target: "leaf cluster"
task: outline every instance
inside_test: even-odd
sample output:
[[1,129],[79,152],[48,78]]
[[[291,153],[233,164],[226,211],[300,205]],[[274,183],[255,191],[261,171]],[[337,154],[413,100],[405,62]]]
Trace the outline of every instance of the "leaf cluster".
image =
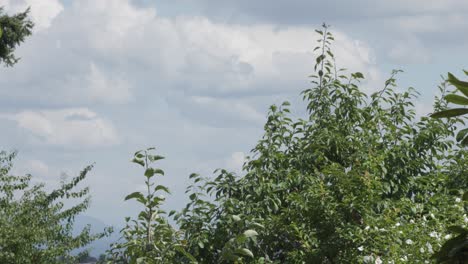
[[32,33],[32,29],[34,25],[28,16],[30,10],[29,8],[25,11],[11,16],[4,13],[2,7],[0,7],[0,63],[3,63],[7,66],[13,66],[19,60],[13,53],[20,43],[21,43]]
[[[19,176],[10,175],[13,160],[16,154],[1,152],[0,159],[0,263],[67,263],[72,261],[77,257],[72,254],[72,250],[81,248],[98,239],[108,234],[112,230],[106,230],[102,233],[92,234],[88,225],[75,236],[73,230],[74,218],[89,207],[89,188],[78,188],[78,184],[84,180],[92,166],[86,167],[80,174],[69,181],[65,181],[57,188],[49,192],[45,191],[43,184],[32,184],[31,175]],[[66,207],[64,202],[70,198],[77,199],[79,203]]]

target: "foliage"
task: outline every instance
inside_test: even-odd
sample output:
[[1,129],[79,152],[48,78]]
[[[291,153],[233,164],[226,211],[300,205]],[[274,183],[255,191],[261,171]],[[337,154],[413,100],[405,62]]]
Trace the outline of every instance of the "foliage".
[[136,219],[126,218],[126,225],[121,231],[121,242],[113,244],[109,254],[110,256],[109,263],[177,263],[176,259],[180,258],[179,253],[181,253],[188,258],[194,258],[184,251],[182,241],[179,234],[168,222],[164,216],[165,212],[160,208],[165,199],[164,194],[169,194],[169,189],[162,185],[157,185],[154,181],[157,175],[164,176],[164,171],[158,168],[151,167],[151,164],[164,158],[161,156],[152,154],[153,148],[135,152],[132,162],[144,167],[144,174],[146,190],[145,194],[138,191],[125,196],[125,200],[135,200],[144,207]]
[[[437,261],[439,263],[464,263],[468,257],[468,229],[464,226],[452,226],[448,228],[449,231],[455,235],[455,236],[444,243],[440,251],[436,252],[433,256]],[[468,82],[460,81],[452,74],[448,72],[448,82],[457,88],[457,91],[461,92],[464,95],[458,95],[454,93],[446,95],[444,99],[448,102],[455,104],[464,106],[468,105]],[[468,112],[466,108],[456,108],[454,109],[450,109],[437,112],[430,116],[434,118],[451,118],[464,115]],[[460,142],[461,146],[465,147],[468,146],[468,128],[466,128],[461,130],[457,133],[456,140]],[[468,200],[468,192],[465,187],[463,198],[458,200],[461,200],[466,203]],[[464,216],[466,219],[467,207],[465,203],[464,210]],[[464,71],[466,75],[468,75],[468,71]]]
[[12,66],[19,60],[13,53],[19,44],[24,41],[24,39],[32,33],[33,23],[28,17],[29,9],[23,12],[11,16],[4,14],[3,10],[0,6],[0,63],[3,63],[7,66]]
[[[240,177],[221,169],[214,180],[193,177],[195,185],[190,188],[190,203],[175,217],[188,242],[188,252],[203,263],[219,263],[224,247],[240,229],[258,226],[258,236],[248,244],[251,255],[236,262],[253,263],[391,263],[407,262],[414,263],[426,261],[450,235],[446,233],[446,225],[463,224],[464,220],[460,213],[464,204],[457,202],[459,191],[467,188],[465,150],[454,148],[452,137],[458,120],[445,121],[426,117],[416,118],[412,102],[418,94],[411,88],[400,91],[394,78],[400,71],[394,71],[381,90],[368,96],[358,87],[365,77],[359,72],[347,75],[335,66],[335,58],[331,48],[333,37],[324,24],[317,47],[316,74],[312,76],[313,88],[305,90],[302,94],[307,104],[308,115],[304,118],[294,118],[290,111],[288,102],[270,108],[263,138],[258,143],[244,166],[245,175]],[[445,109],[444,102],[436,98],[435,110]],[[443,83],[440,87],[443,94],[447,91]]]
[[[14,176],[10,174],[15,153],[9,154],[0,152],[0,263],[38,264],[43,263],[65,263],[74,260],[71,251],[85,246],[91,242],[105,235],[106,233],[90,234],[90,226],[85,227],[76,237],[72,233],[75,216],[86,210],[89,204],[88,188],[77,189],[77,185],[85,179],[92,166],[88,166],[77,176],[66,182],[62,182],[60,187],[50,192],[44,191],[44,184],[31,184],[32,175],[20,176]],[[68,208],[63,204],[70,199],[81,200],[77,204]]]
[[[197,184],[208,180],[201,177],[197,174],[189,175],[195,184],[188,187],[187,191],[190,201],[182,211],[176,214],[172,211],[171,214],[175,214],[174,218],[178,223],[187,243],[187,250],[201,263],[244,263],[255,258],[251,250],[257,243],[258,232],[255,230],[260,230],[264,228],[256,219],[251,217],[247,214],[239,214],[234,212],[238,206],[242,206],[237,199],[233,199],[224,192],[230,192],[230,188],[237,188],[231,184],[235,184],[235,179],[234,175],[224,170],[221,170],[221,175],[213,181],[201,186]],[[216,191],[214,202],[207,201],[205,193],[212,194]],[[221,188],[228,188],[229,190],[221,190]]]

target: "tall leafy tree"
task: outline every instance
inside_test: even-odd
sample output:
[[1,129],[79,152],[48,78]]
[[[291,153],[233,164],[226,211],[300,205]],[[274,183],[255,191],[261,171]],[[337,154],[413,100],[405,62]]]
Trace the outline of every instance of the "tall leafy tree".
[[[74,236],[73,231],[74,218],[89,207],[89,188],[79,188],[78,184],[84,180],[92,166],[88,166],[77,176],[67,181],[63,181],[59,187],[51,191],[46,191],[44,184],[32,184],[32,175],[18,176],[11,175],[12,163],[16,153],[7,154],[1,151],[0,156],[0,257],[0,263],[36,264],[47,263],[69,263],[75,259],[71,250],[82,248],[93,241],[105,235],[107,233],[91,234],[89,225]],[[68,199],[79,200],[75,205],[64,205]]]
[[25,11],[11,16],[4,13],[3,7],[0,7],[0,64],[4,63],[3,64],[7,66],[12,66],[19,60],[14,54],[15,49],[32,33],[33,23],[28,17],[29,9]]
[[[221,169],[216,178],[204,180],[194,177],[194,186],[190,190],[190,203],[176,218],[187,239],[189,253],[203,263],[218,263],[226,245],[241,225],[257,225],[258,234],[249,246],[250,257],[235,259],[237,263],[409,263],[425,262],[451,236],[445,228],[453,223],[464,224],[464,217],[457,212],[464,209],[457,190],[467,187],[465,150],[454,148],[453,136],[458,120],[440,120],[427,117],[417,118],[412,104],[418,94],[411,88],[402,90],[396,86],[396,70],[377,93],[366,95],[360,87],[365,75],[359,72],[348,74],[336,67],[332,46],[334,38],[325,24],[323,30],[316,30],[321,37],[315,50],[318,54],[312,81],[313,87],[304,91],[302,95],[307,105],[307,115],[299,119],[291,115],[288,102],[271,107],[264,129],[264,135],[252,151],[252,155],[244,165],[244,176],[239,176]],[[445,110],[445,101],[435,98],[435,110]],[[439,88],[444,95],[447,89],[443,83]]]

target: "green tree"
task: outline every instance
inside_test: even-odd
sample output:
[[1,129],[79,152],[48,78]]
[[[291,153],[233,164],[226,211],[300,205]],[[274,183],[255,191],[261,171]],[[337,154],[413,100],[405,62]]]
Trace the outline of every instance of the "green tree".
[[[68,181],[63,181],[60,187],[49,192],[45,191],[44,184],[32,184],[32,175],[16,176],[10,174],[15,153],[8,154],[0,151],[0,263],[36,264],[47,263],[66,263],[75,260],[70,251],[86,246],[91,242],[105,235],[107,233],[91,234],[89,225],[77,235],[73,235],[74,218],[89,207],[89,188],[78,188],[78,184],[84,180],[87,174],[93,168],[89,165],[77,176]],[[78,200],[77,204],[70,206],[63,204],[70,199]]]
[[[399,71],[394,71],[381,90],[368,96],[359,88],[365,76],[358,72],[347,75],[344,70],[337,69],[331,46],[334,39],[327,26],[317,31],[321,37],[314,51],[318,52],[312,83],[314,87],[303,91],[302,95],[307,105],[307,116],[298,119],[290,113],[289,102],[271,106],[264,130],[264,135],[252,151],[252,155],[244,165],[244,173],[241,177],[221,169],[215,179],[194,178],[194,186],[189,189],[191,202],[176,218],[188,242],[187,251],[203,263],[218,263],[226,245],[243,226],[257,225],[258,235],[247,245],[252,256],[226,263],[414,263],[427,261],[449,236],[445,228],[455,223],[463,225],[463,204],[458,202],[459,193],[452,190],[466,188],[466,167],[465,150],[453,148],[455,143],[452,139],[458,120],[445,121],[426,117],[416,118],[413,106],[417,93],[411,88],[399,92],[395,78]],[[443,111],[446,102],[436,98],[434,109]],[[442,94],[446,93],[446,87],[444,83],[440,87]]]
[[194,261],[193,257],[185,252],[183,242],[179,232],[172,227],[168,222],[165,216],[166,212],[160,208],[165,199],[164,194],[169,194],[169,189],[165,186],[156,184],[155,177],[164,175],[164,171],[151,165],[164,157],[152,154],[155,148],[149,148],[135,153],[132,162],[142,166],[144,170],[144,176],[146,189],[146,193],[138,192],[134,192],[126,196],[124,200],[136,200],[139,204],[143,206],[143,210],[138,214],[136,220],[126,216],[126,225],[121,231],[122,236],[120,241],[113,244],[109,254],[109,263],[146,263],[150,264],[171,263],[178,263],[177,259],[184,258]]
[[33,23],[28,17],[29,9],[23,12],[10,16],[4,13],[3,9],[4,8],[0,7],[0,64],[3,63],[7,66],[13,66],[19,59],[15,57],[14,52],[17,47],[21,43],[32,33]]
[[[468,258],[468,230],[465,225],[451,226],[447,230],[454,234],[454,237],[445,242],[440,250],[433,256],[437,261],[438,263],[457,264],[465,263]],[[456,92],[461,92],[462,96],[455,93],[448,94],[444,98],[447,102],[463,106],[468,105],[468,82],[461,81],[452,74],[448,72],[447,82],[456,87]],[[463,107],[458,107],[437,112],[431,115],[434,118],[455,118],[468,114],[468,109]],[[460,130],[457,134],[456,139],[460,144],[462,148],[468,146],[468,128]],[[467,216],[468,212],[468,192],[466,188],[458,191],[463,195],[459,201],[465,203],[463,214],[466,223],[468,220]],[[460,185],[466,187],[466,181],[468,181],[468,177],[465,177],[465,182]],[[463,72],[468,75],[467,71]]]

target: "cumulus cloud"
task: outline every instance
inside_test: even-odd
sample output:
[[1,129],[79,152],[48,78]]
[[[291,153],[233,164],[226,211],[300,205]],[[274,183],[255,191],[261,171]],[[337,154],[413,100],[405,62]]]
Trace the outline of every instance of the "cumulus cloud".
[[130,84],[126,80],[121,78],[118,76],[108,76],[99,68],[94,63],[90,63],[90,71],[85,81],[86,83],[84,87],[86,87],[90,96],[91,100],[107,102],[112,103],[123,103],[127,102],[132,99],[132,95],[130,89]]
[[[251,25],[234,25],[214,22],[204,17],[184,17],[168,18],[157,15],[156,9],[137,7],[127,0],[82,1],[73,1],[53,22],[47,33],[32,38],[21,51],[22,62],[14,69],[0,73],[0,85],[13,86],[14,90],[0,91],[1,96],[26,104],[39,101],[43,104],[64,106],[124,103],[149,96],[166,97],[176,93],[184,96],[221,97],[238,97],[291,93],[296,94],[307,87],[307,76],[311,74],[314,62],[313,45],[317,36],[313,27],[293,26],[279,29],[273,24]],[[357,41],[337,30],[335,49],[341,66],[366,73],[377,73],[371,49],[361,41]],[[170,101],[183,110],[182,105],[188,98],[180,98],[179,102]],[[372,80],[375,74],[367,74]],[[225,115],[230,115],[231,110],[222,108],[228,110]]]
[[76,109],[46,110],[37,111],[25,110],[15,114],[2,114],[0,117],[15,121],[18,127],[29,132],[34,142],[41,144],[54,145],[77,148],[84,147],[92,147],[113,145],[119,143],[119,137],[111,122],[97,116],[95,112],[85,108],[78,108]]

